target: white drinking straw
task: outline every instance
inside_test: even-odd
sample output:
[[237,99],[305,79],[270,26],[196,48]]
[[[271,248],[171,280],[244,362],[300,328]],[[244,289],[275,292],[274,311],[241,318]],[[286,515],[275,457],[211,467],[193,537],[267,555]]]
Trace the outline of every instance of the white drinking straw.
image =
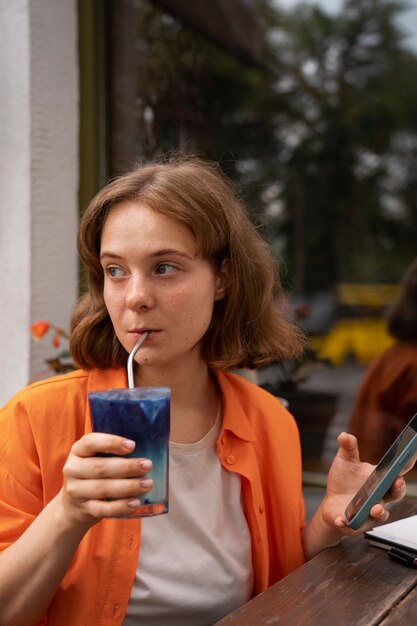
[[134,357],[137,352],[148,336],[150,332],[145,331],[141,336],[130,353],[128,358],[127,365],[128,388],[132,390],[135,386],[134,384],[133,363]]

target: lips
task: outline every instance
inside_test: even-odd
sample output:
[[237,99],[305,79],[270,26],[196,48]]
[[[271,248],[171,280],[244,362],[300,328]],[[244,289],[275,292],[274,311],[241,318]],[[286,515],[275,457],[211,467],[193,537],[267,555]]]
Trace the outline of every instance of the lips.
[[146,328],[143,328],[139,329],[132,329],[128,331],[128,334],[135,338],[137,341],[143,333],[148,332],[148,336],[146,340],[146,341],[157,334],[159,331],[154,329]]

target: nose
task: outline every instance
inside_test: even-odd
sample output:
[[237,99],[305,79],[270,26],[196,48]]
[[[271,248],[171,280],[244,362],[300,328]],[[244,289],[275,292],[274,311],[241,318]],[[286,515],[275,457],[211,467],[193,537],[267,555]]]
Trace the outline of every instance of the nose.
[[129,283],[126,295],[126,306],[133,310],[147,309],[153,306],[153,300],[151,280],[141,276],[132,276]]

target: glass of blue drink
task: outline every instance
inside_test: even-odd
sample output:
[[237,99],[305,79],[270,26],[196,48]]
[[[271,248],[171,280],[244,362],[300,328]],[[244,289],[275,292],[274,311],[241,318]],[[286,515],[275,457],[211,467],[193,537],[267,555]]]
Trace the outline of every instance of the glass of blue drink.
[[152,470],[146,476],[152,478],[154,483],[152,489],[139,498],[142,503],[131,517],[145,517],[168,513],[168,486],[170,411],[170,389],[166,387],[137,387],[128,389],[114,389],[88,393],[93,431],[114,434],[135,441],[136,445],[134,451],[127,456],[150,459],[153,464]]

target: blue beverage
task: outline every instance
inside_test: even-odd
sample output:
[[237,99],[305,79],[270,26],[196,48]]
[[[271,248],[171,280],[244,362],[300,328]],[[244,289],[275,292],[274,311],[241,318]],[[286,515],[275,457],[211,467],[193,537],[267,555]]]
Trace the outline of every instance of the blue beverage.
[[131,389],[112,389],[88,394],[93,431],[114,434],[136,441],[135,451],[126,456],[149,458],[153,464],[152,470],[146,475],[154,481],[153,489],[140,497],[142,504],[137,510],[135,517],[152,516],[168,512],[168,482],[170,415],[170,389],[166,387],[139,387]]

